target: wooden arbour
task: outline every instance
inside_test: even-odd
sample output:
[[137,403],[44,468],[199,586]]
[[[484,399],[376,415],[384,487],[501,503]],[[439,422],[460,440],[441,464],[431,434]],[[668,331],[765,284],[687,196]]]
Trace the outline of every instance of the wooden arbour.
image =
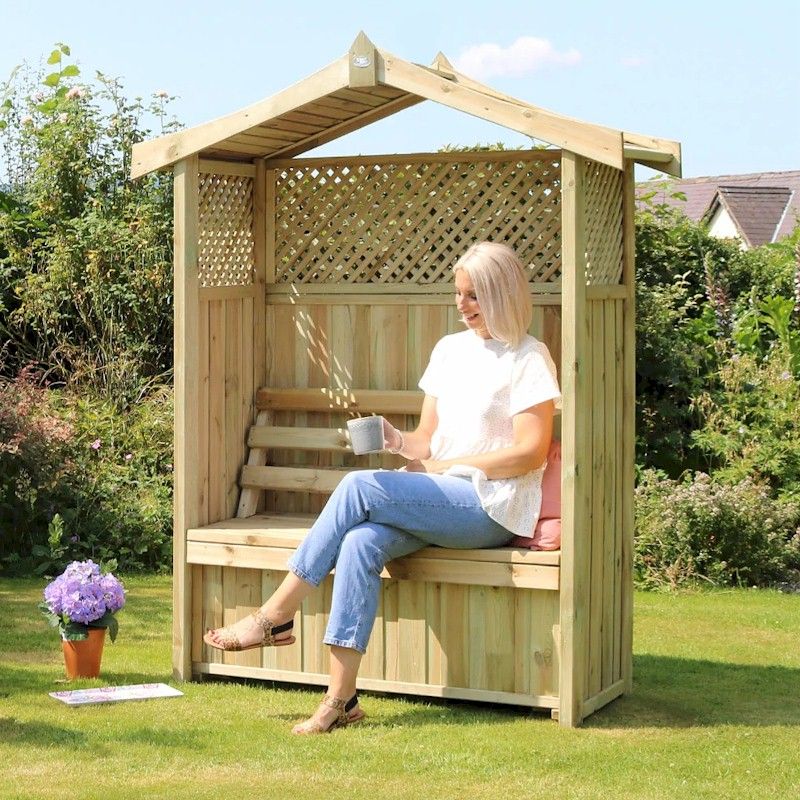
[[[177,679],[208,673],[316,682],[325,669],[325,656],[311,644],[325,615],[324,597],[303,609],[303,646],[219,656],[202,648],[202,629],[227,622],[260,603],[282,574],[272,560],[237,562],[238,544],[262,541],[236,517],[249,431],[257,417],[259,389],[315,388],[325,401],[322,410],[269,411],[274,426],[342,427],[354,390],[414,390],[435,340],[459,329],[452,298],[451,266],[470,244],[484,239],[509,242],[529,268],[534,316],[531,332],[548,345],[559,367],[562,390],[562,542],[557,583],[521,598],[511,589],[432,583],[409,589],[389,575],[383,609],[408,592],[412,613],[396,612],[390,630],[428,650],[417,681],[387,679],[388,626],[362,671],[362,686],[451,697],[494,699],[550,708],[563,726],[575,724],[631,687],[634,388],[634,314],[633,163],[680,174],[680,144],[579,122],[496,92],[461,74],[440,54],[429,68],[412,64],[375,47],[362,32],[344,57],[281,93],[221,119],[134,146],[133,176],[172,166],[175,190],[175,345],[174,668]],[[305,158],[300,154],[426,99],[506,126],[552,146],[518,151]],[[486,676],[502,662],[497,637],[464,644],[483,659],[477,686],[447,686],[442,665],[449,654],[430,627],[431,608],[441,621],[458,602],[516,624],[540,613],[553,649],[552,681],[540,689],[526,663],[542,652],[514,654],[516,666],[497,688]],[[284,454],[291,462],[320,468],[365,466],[365,461],[335,450]],[[324,497],[272,492],[266,510],[284,513],[314,513]],[[242,496],[246,517],[266,501]],[[370,466],[396,466],[392,456],[371,457]],[[397,425],[412,426],[413,414],[388,415]],[[505,554],[511,566],[532,556]]]

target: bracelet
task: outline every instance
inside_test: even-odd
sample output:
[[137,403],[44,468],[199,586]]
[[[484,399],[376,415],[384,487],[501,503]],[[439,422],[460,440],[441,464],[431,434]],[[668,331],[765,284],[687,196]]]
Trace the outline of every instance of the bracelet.
[[387,448],[388,452],[392,454],[400,454],[404,447],[404,438],[402,432],[396,429],[400,437],[400,443],[399,447],[395,448]]

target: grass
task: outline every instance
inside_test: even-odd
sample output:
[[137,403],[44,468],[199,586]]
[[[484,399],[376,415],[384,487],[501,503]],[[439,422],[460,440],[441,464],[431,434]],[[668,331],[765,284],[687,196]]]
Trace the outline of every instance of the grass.
[[[516,709],[464,703],[440,703],[367,694],[361,700],[370,718],[362,725],[324,737],[292,738],[288,729],[315,707],[318,689],[281,688],[270,684],[217,681],[180,685],[185,697],[70,709],[49,697],[48,692],[64,688],[62,659],[57,637],[35,610],[44,581],[0,579],[0,799],[221,798],[452,798],[602,798],[656,800],[797,797],[800,793],[800,646],[800,596],[748,590],[674,595],[636,594],[634,692],[591,717],[581,729],[563,730],[545,716]],[[126,579],[129,598],[116,644],[106,643],[101,680],[76,682],[69,687],[171,681],[170,652],[170,579],[147,577]]]

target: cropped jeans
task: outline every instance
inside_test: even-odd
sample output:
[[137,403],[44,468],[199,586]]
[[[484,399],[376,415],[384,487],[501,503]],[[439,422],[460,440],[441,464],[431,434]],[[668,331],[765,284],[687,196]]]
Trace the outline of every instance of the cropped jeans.
[[380,574],[386,562],[431,545],[464,549],[502,546],[510,541],[512,533],[488,516],[482,507],[470,480],[460,477],[413,472],[378,470],[350,472],[338,485],[306,537],[289,560],[289,569],[307,583],[317,587],[335,566],[331,611],[323,642],[365,652],[376,615],[380,591]]

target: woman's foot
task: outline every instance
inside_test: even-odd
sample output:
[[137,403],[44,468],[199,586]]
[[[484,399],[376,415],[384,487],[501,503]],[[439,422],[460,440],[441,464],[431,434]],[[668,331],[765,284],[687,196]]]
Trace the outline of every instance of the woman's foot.
[[292,733],[300,735],[311,734],[328,733],[339,727],[344,727],[349,724],[354,724],[364,719],[366,715],[359,707],[357,693],[348,701],[326,694],[314,714],[310,718],[292,728]]
[[296,641],[291,632],[293,625],[293,619],[273,621],[261,609],[231,625],[223,628],[209,630],[203,637],[205,643],[212,647],[226,651],[239,651],[261,647],[290,645]]

